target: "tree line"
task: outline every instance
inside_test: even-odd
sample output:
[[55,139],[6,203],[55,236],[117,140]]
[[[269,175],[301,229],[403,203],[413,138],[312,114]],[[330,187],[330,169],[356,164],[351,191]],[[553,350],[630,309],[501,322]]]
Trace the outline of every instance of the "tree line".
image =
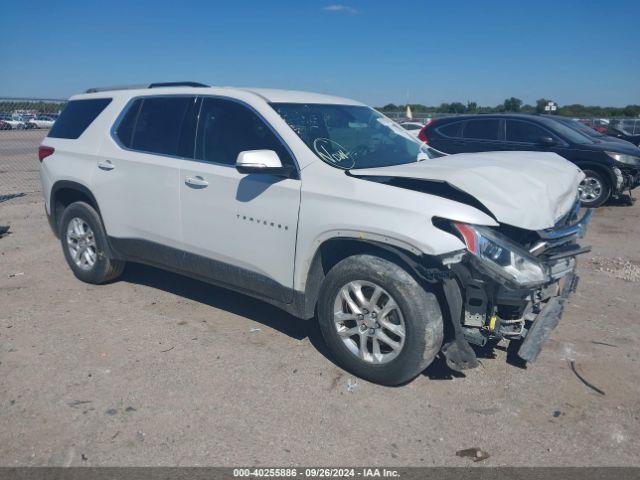
[[0,101],[0,112],[7,112],[11,113],[15,110],[33,110],[42,113],[56,114],[64,107],[64,102],[55,103],[40,101]]
[[[545,113],[545,107],[551,100],[543,98],[538,99],[534,105],[526,104],[520,99],[515,97],[510,97],[501,104],[493,107],[489,106],[479,106],[476,102],[470,101],[463,103],[459,102],[443,103],[438,106],[428,106],[420,104],[408,104],[414,114],[429,114],[442,113],[446,114],[483,113],[526,113],[530,114],[539,113]],[[624,107],[613,107],[587,106],[579,104],[570,104],[572,105],[557,106],[557,110],[553,113],[564,116],[575,117],[640,117],[640,105],[628,105]],[[398,105],[391,103],[377,109],[384,112],[397,112],[406,110],[407,105]]]
[[[470,101],[463,103],[459,102],[443,103],[438,106],[428,106],[421,104],[408,104],[414,114],[429,114],[498,113],[510,112],[521,113],[545,113],[545,106],[551,101],[544,98],[537,100],[535,105],[525,104],[520,98],[512,97],[507,99],[501,104],[493,107],[489,106],[479,106],[476,102]],[[579,104],[559,106],[555,113],[563,116],[578,117],[640,117],[640,105],[628,105],[624,107],[613,107],[587,106]],[[43,113],[57,113],[64,107],[64,103],[55,103],[39,101],[0,101],[0,112],[12,112],[16,110],[33,110]],[[407,105],[398,105],[391,103],[377,109],[386,112],[398,112],[406,110]]]

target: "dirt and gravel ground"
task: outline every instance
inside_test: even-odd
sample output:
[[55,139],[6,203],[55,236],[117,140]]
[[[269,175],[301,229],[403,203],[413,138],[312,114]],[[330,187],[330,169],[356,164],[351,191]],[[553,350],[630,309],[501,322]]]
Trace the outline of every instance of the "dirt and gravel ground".
[[[480,447],[491,455],[481,465],[640,465],[640,378],[638,313],[640,309],[640,207],[610,206],[597,210],[586,240],[595,248],[580,259],[581,284],[537,363],[525,369],[507,363],[502,347],[482,360],[481,367],[456,377],[439,360],[413,382],[400,388],[380,387],[352,377],[329,360],[315,323],[297,320],[257,300],[148,267],[130,265],[121,280],[103,287],[78,282],[66,265],[59,244],[49,229],[38,192],[0,202],[0,224],[11,224],[11,234],[0,239],[0,465],[341,465],[470,465],[472,460],[456,456],[457,450]],[[0,135],[0,195],[26,192],[34,184],[34,152],[42,132],[22,132],[28,135],[14,145]],[[579,374],[605,394],[584,386],[571,369],[572,359]]]

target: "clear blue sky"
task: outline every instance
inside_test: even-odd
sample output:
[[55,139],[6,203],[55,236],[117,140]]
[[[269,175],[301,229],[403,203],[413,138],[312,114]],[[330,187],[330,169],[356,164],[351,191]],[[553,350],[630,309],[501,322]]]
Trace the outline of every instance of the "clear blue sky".
[[483,105],[494,105],[513,95],[531,103],[542,96],[564,103],[613,105],[640,104],[640,1],[569,0],[493,1],[370,0],[286,1],[267,0],[227,1],[80,1],[30,0],[26,1],[3,1],[0,7],[0,96],[66,97],[92,86],[179,80],[195,80],[217,85],[258,86],[319,91],[356,98],[371,104],[404,103],[408,97],[412,103],[438,104],[445,101],[475,101]]

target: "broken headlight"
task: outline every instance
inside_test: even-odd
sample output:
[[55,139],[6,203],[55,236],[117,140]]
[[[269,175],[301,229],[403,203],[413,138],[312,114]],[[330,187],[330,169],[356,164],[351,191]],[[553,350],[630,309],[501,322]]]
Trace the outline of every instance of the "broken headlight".
[[534,257],[502,235],[486,227],[454,222],[453,225],[462,237],[469,252],[474,255],[483,266],[510,282],[520,287],[536,286],[547,281],[549,277],[545,266]]

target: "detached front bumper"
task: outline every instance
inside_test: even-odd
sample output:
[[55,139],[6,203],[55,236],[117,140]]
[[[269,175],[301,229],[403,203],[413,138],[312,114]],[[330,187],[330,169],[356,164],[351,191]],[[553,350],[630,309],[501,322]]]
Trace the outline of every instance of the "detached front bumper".
[[619,169],[622,179],[621,187],[620,189],[621,191],[634,189],[640,185],[640,169],[627,167],[623,167]]
[[579,219],[580,205],[576,200],[575,207],[552,228],[535,232],[524,232],[505,227],[501,230],[455,223],[454,227],[466,243],[467,250],[461,254],[451,255],[443,260],[452,277],[445,280],[445,292],[454,331],[449,333],[442,350],[450,367],[459,370],[472,367],[476,359],[468,344],[484,347],[503,340],[520,342],[518,355],[527,362],[534,362],[551,331],[557,326],[567,300],[577,287],[576,257],[589,251],[591,247],[578,245],[577,241],[583,237],[593,212],[589,209]]
[[524,341],[518,351],[518,356],[528,362],[533,362],[537,357],[548,337],[550,332],[556,327],[562,315],[566,301],[572,293],[576,290],[579,279],[575,271],[565,277],[559,295],[550,298],[537,316],[533,321],[530,327],[524,331]]
[[444,291],[453,328],[446,336],[442,351],[450,368],[460,371],[477,366],[476,355],[469,345],[484,346],[494,344],[501,340],[522,341],[517,355],[527,362],[533,362],[537,357],[550,333],[557,325],[562,315],[567,300],[577,287],[578,279],[575,269],[575,262],[572,258],[573,268],[560,278],[535,288],[514,288],[496,282],[494,278],[489,278],[466,260],[450,267],[452,275],[443,281]]
[[461,290],[463,301],[463,309],[462,322],[465,339],[469,342],[482,347],[489,341],[502,339],[511,340],[524,340],[520,356],[527,361],[533,361],[550,332],[557,324],[562,314],[566,300],[576,289],[578,282],[575,257],[567,257],[555,263],[561,266],[562,273],[558,269],[546,284],[535,287],[519,288],[497,282],[495,278],[490,278],[471,262],[461,263],[452,268]]
[[510,341],[522,341],[517,355],[527,362],[534,362],[552,330],[557,326],[567,300],[576,289],[578,282],[576,257],[591,250],[588,246],[582,247],[574,241],[583,236],[593,211],[587,211],[585,215],[575,223],[538,233],[541,240],[530,248],[534,251],[541,251],[544,256],[536,257],[546,275],[543,281],[533,284],[519,284],[496,275],[476,256],[467,255],[461,262],[450,266],[460,287],[463,302],[461,315],[462,333],[467,342],[480,346],[503,339]]

